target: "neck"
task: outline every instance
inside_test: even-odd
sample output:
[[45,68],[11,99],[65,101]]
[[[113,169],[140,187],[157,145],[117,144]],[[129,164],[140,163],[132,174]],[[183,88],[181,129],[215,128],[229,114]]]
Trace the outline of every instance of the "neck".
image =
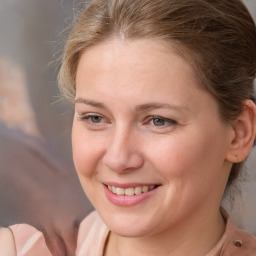
[[199,215],[197,211],[196,217],[191,216],[171,229],[161,233],[143,237],[130,238],[118,236],[117,234],[111,233],[105,255],[108,256],[131,256],[129,255],[138,256],[149,256],[153,255],[164,256],[182,256],[186,255],[195,256],[204,256],[217,244],[224,232],[225,228],[225,222],[219,210],[217,210],[209,216],[209,210],[208,210]]

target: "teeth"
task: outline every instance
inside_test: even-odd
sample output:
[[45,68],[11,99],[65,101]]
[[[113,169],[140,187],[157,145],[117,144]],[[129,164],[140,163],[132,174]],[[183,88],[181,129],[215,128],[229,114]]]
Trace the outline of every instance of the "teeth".
[[155,187],[155,185],[151,185],[150,187],[149,185],[149,191],[154,189]]
[[143,186],[142,191],[144,193],[148,192],[149,187],[147,186]]
[[142,188],[140,187],[136,187],[135,190],[135,194],[137,195],[142,193]]
[[121,195],[131,196],[138,195],[142,193],[145,193],[152,190],[156,187],[155,185],[145,186],[132,188],[126,188],[126,189],[118,187],[107,185],[108,189],[114,193],[114,194]]
[[119,195],[124,195],[125,194],[125,190],[126,189],[122,188],[117,187],[116,190],[116,194]]
[[134,195],[134,188],[129,188],[125,189],[125,195],[130,196]]

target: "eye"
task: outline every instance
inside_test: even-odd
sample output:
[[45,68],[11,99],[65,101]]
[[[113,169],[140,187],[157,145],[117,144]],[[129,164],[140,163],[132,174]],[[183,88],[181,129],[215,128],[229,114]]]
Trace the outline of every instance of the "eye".
[[156,127],[164,127],[176,124],[178,123],[176,121],[171,119],[165,118],[158,116],[153,116],[152,118],[151,116],[148,123]]
[[152,122],[155,126],[162,126],[166,124],[166,120],[162,118],[156,117],[158,118],[154,118],[153,117]]
[[90,116],[86,119],[92,122],[93,123],[101,123],[104,119],[104,118],[100,116],[94,115],[95,116]]
[[105,123],[106,121],[104,117],[100,115],[96,114],[90,114],[92,113],[88,114],[87,114],[80,116],[79,117],[80,120],[85,120],[90,123],[93,124]]

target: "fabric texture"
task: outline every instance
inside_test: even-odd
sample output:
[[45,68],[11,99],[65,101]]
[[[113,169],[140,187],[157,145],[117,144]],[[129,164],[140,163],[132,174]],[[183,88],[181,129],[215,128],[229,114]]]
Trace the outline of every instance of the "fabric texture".
[[[235,225],[227,213],[223,209],[222,213],[226,221],[226,229],[222,237],[217,244],[206,256],[252,256],[256,255],[256,238],[244,231],[237,229]],[[76,256],[103,256],[105,245],[110,231],[101,219],[96,211],[94,211],[85,218],[80,225],[77,245]],[[46,244],[42,233],[30,226],[25,224],[19,224],[10,227],[14,237],[17,252],[17,256],[52,256]]]
[[46,244],[43,234],[33,227],[29,225],[25,224],[18,224],[9,227],[12,232],[14,238],[16,250],[16,255],[19,256],[52,256]]

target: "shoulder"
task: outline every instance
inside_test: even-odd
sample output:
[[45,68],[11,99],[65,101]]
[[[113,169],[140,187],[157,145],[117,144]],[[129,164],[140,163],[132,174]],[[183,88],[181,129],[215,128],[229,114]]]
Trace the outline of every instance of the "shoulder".
[[46,244],[45,239],[42,233],[32,226],[25,224],[17,224],[9,227],[12,232],[13,237],[16,249],[18,255],[26,256],[30,255],[45,256],[52,256]]
[[4,228],[0,227],[0,248],[1,256],[3,252],[5,256],[15,256],[16,254],[15,245],[12,233],[10,229],[6,228]]
[[237,228],[234,223],[229,216],[227,219],[227,225],[225,235],[225,240],[223,246],[223,255],[239,255],[247,256],[256,255],[256,237],[246,231]]
[[77,255],[80,255],[80,253],[82,253],[81,255],[99,255],[97,254],[101,251],[103,251],[104,245],[109,233],[109,229],[108,228],[104,223],[97,212],[95,211],[91,213],[81,222],[79,229],[77,247]]
[[224,250],[223,248],[224,253],[225,251],[227,252],[231,255],[240,255],[247,256],[256,255],[256,238],[252,235],[246,231],[235,228],[230,230],[227,233],[227,239],[224,245]]

